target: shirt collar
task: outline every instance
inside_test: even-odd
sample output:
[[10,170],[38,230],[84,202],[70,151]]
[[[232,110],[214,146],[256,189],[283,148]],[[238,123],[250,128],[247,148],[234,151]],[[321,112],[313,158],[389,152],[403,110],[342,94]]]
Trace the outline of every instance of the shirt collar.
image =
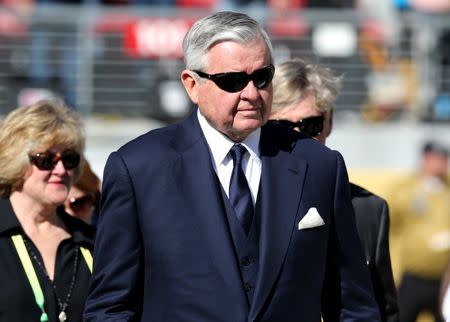
[[[200,126],[203,132],[211,153],[214,165],[216,169],[223,162],[227,156],[230,150],[235,143],[211,125],[200,112],[200,109],[198,109],[197,114]],[[246,139],[239,143],[246,147],[252,158],[259,159],[260,156],[259,145],[261,129],[259,128],[249,134]]]
[[[0,215],[2,219],[0,221],[0,235],[4,235],[3,234],[10,231],[15,233],[23,231],[22,230],[21,226],[16,216],[15,215],[10,202],[9,199],[0,199]],[[12,232],[11,235],[13,234]]]

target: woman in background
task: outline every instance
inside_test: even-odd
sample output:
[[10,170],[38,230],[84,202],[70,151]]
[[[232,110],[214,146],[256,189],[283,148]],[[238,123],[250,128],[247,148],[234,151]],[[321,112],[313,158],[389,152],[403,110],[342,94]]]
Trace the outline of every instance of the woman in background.
[[65,202],[64,205],[66,212],[81,219],[85,222],[89,224],[95,225],[97,220],[100,195],[100,180],[96,174],[92,170],[88,162],[85,160],[83,169],[81,175],[75,183],[70,189],[68,197]]
[[93,240],[94,234],[93,228],[77,218],[67,214],[61,206],[67,198],[70,188],[79,175],[83,166],[82,155],[85,144],[85,139],[82,122],[78,114],[58,101],[41,101],[30,106],[17,108],[8,114],[0,126],[0,193],[2,197],[0,201],[0,264],[0,321],[47,321],[51,322],[64,321],[82,321],[82,314],[91,273]]

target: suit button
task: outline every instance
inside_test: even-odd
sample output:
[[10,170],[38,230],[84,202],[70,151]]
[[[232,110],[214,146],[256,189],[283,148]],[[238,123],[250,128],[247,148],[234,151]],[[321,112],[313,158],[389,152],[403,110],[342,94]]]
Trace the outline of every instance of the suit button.
[[244,290],[247,292],[251,291],[253,287],[247,282],[245,283],[244,284]]
[[248,266],[253,263],[253,260],[249,257],[248,256],[241,259],[241,265],[244,266]]

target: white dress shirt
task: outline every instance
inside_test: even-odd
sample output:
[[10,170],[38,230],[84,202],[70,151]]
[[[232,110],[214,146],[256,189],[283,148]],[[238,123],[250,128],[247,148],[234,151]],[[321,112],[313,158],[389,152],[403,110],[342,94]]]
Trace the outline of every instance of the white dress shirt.
[[[233,168],[233,162],[229,152],[232,147],[235,143],[223,134],[211,126],[209,123],[200,112],[199,109],[197,115],[202,130],[208,144],[214,169],[224,190],[229,198],[229,189],[231,176]],[[243,169],[248,182],[252,197],[253,205],[255,205],[260,183],[262,166],[259,149],[260,129],[257,129],[248,136],[244,141],[239,143],[246,147],[246,148],[249,153],[245,154],[242,163]]]

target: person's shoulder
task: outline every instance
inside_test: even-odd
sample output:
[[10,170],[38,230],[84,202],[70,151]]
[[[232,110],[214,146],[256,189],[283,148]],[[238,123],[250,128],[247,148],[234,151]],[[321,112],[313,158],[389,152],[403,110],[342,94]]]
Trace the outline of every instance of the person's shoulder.
[[130,153],[136,150],[138,151],[142,151],[143,146],[150,146],[154,148],[167,146],[168,143],[172,140],[174,132],[179,124],[173,124],[165,126],[159,128],[153,129],[131,140],[120,147],[118,151],[122,152],[125,154]]
[[351,192],[352,197],[368,198],[372,199],[377,202],[385,203],[386,201],[384,198],[370,191],[369,190],[354,183],[350,182]]
[[366,205],[371,205],[375,209],[379,209],[380,211],[376,213],[381,213],[381,210],[388,207],[387,201],[382,197],[354,183],[350,183],[350,188],[352,201],[355,205],[355,202],[361,202]]
[[9,198],[0,198],[0,214],[2,218],[0,222],[0,237],[9,236],[15,232],[21,232],[21,226],[15,214],[10,201]]
[[156,152],[162,154],[165,152],[171,153],[175,149],[191,144],[191,141],[194,141],[198,139],[201,133],[200,127],[196,118],[196,114],[192,113],[191,115],[181,121],[158,128],[153,129],[141,135],[126,143],[117,150],[123,156],[140,154],[144,151]]
[[277,146],[288,149],[294,147],[294,153],[300,152],[302,154],[308,153],[331,154],[336,153],[317,140],[301,132],[295,131],[285,126],[269,121],[263,128],[263,132],[266,137],[270,138],[270,142],[272,142],[272,145]]

